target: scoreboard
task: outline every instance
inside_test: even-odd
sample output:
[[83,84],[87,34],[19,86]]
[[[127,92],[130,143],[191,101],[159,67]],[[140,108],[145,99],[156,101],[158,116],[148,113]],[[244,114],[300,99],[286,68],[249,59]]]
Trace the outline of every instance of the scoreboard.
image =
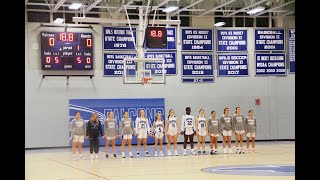
[[43,70],[93,70],[93,37],[92,33],[87,33],[65,32],[41,32],[41,65]]

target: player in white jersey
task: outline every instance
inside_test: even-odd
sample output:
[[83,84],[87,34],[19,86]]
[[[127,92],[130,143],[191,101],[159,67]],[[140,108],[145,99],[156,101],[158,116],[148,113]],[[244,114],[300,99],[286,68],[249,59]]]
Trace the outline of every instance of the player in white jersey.
[[144,110],[140,110],[139,112],[140,116],[136,118],[135,123],[135,134],[137,137],[137,157],[140,157],[140,151],[141,141],[143,141],[145,153],[146,157],[150,157],[150,156],[147,149],[147,139],[148,133],[151,137],[152,135],[150,131],[149,120],[145,117],[145,113]]
[[174,110],[172,109],[169,110],[169,115],[167,119],[166,120],[166,134],[168,139],[167,146],[167,154],[168,156],[172,156],[170,149],[170,146],[173,139],[174,148],[174,152],[175,156],[178,156],[177,147],[177,142],[178,134],[180,134],[181,133],[179,129],[179,127],[178,118],[174,116]]
[[206,126],[207,126],[206,122],[206,118],[204,116],[204,110],[202,109],[199,110],[199,115],[196,119],[197,138],[198,140],[198,152],[199,156],[201,154],[200,147],[201,142],[202,144],[202,150],[203,152],[201,153],[205,154],[205,140],[207,133]]
[[156,114],[156,119],[153,124],[152,128],[152,132],[154,136],[155,145],[154,143],[155,158],[156,157],[158,157],[157,147],[158,143],[158,139],[160,142],[160,149],[159,156],[163,157],[164,155],[162,151],[163,149],[163,145],[164,129],[164,123],[161,117],[161,114],[159,113]]
[[191,115],[191,109],[192,108],[188,107],[186,109],[186,114],[182,117],[181,134],[184,135],[184,151],[183,155],[185,156],[187,155],[186,151],[186,147],[188,139],[190,139],[191,151],[192,156],[197,154],[194,151],[194,146],[193,139],[194,135],[196,135],[195,119],[193,115]]

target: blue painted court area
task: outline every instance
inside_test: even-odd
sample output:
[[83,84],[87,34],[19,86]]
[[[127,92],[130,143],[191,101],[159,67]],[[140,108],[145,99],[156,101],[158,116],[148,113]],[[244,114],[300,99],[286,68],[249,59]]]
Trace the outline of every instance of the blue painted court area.
[[261,176],[294,176],[295,174],[295,165],[243,165],[239,166],[225,166],[211,167],[200,169],[204,172],[212,173],[217,174],[236,175]]

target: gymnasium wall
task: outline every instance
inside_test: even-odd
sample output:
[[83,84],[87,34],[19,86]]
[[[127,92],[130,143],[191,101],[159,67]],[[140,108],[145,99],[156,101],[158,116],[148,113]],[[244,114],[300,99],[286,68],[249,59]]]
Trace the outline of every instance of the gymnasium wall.
[[[167,114],[169,109],[175,109],[177,116],[181,119],[186,107],[191,106],[193,115],[198,115],[199,108],[204,108],[206,117],[210,116],[210,111],[215,110],[219,116],[223,113],[225,106],[230,108],[232,115],[236,106],[240,106],[243,114],[246,115],[249,109],[253,109],[257,120],[257,140],[280,139],[295,139],[295,74],[289,74],[279,77],[255,77],[254,44],[254,33],[253,28],[248,28],[248,33],[249,77],[217,77],[217,72],[215,67],[215,83],[199,84],[185,83],[181,83],[181,57],[180,46],[178,43],[177,60],[177,70],[178,74],[175,76],[167,76],[165,85],[159,84],[154,84],[146,87],[139,84],[123,84],[123,77],[103,77],[102,40],[102,25],[93,25],[94,43],[94,77],[91,79],[87,77],[70,77],[68,86],[66,77],[50,77],[42,78],[43,72],[40,65],[40,37],[39,33],[42,31],[64,31],[64,28],[40,27],[40,23],[26,23],[25,28],[25,93],[26,103],[25,110],[26,114],[25,121],[25,148],[54,147],[69,146],[69,99],[78,99],[143,98],[165,98],[165,108]],[[286,21],[284,28],[294,27],[294,18],[288,20],[293,22]],[[88,29],[83,29],[75,28],[69,30],[76,32],[92,32]],[[205,20],[199,21],[198,18],[196,27],[206,26]],[[255,98],[261,98],[261,105],[255,105]],[[183,137],[179,135],[179,141],[183,141]]]

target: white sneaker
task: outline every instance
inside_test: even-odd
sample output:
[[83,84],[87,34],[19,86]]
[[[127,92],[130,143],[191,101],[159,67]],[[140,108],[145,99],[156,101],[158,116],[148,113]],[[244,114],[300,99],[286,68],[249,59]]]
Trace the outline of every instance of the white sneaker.
[[86,160],[85,156],[83,154],[82,156],[81,154],[80,159],[85,160]]
[[99,159],[99,158],[98,154],[95,154],[95,159]]
[[77,156],[73,156],[72,160],[74,161],[78,160]]
[[227,154],[227,151],[224,147],[224,154]]
[[219,151],[215,150],[213,151],[216,153]]
[[162,151],[160,151],[160,156],[163,157],[164,157],[164,155]]
[[150,154],[147,152],[145,153],[146,157],[150,157]]
[[191,153],[191,155],[197,155],[197,152],[196,154],[193,150]]
[[247,153],[250,153],[250,149],[247,149]]
[[122,154],[122,158],[125,158],[125,156],[126,155]]
[[231,154],[233,154],[233,152],[231,148],[229,150],[230,155]]
[[176,150],[175,155],[176,156],[178,156],[178,152]]
[[168,151],[167,155],[170,156],[172,156],[171,151]]
[[245,153],[243,149],[241,149],[240,153],[244,154]]
[[238,148],[236,151],[236,154],[239,154],[240,153]]
[[140,152],[137,152],[137,157],[140,157]]
[[155,153],[155,157],[158,157],[158,154],[156,150]]
[[90,154],[90,159],[94,159],[94,155],[92,154]]

